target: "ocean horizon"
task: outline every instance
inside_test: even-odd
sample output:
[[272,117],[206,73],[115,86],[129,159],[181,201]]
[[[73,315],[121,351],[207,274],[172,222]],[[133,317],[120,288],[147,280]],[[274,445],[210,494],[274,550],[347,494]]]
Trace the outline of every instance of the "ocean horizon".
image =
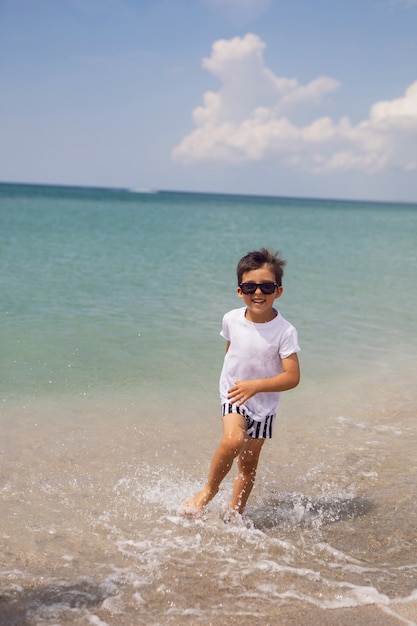
[[16,187],[20,194],[25,190],[31,191],[38,190],[44,194],[46,189],[67,190],[67,192],[76,191],[96,193],[99,192],[110,192],[134,194],[175,194],[205,196],[220,196],[240,198],[244,198],[282,200],[316,201],[344,203],[377,204],[399,206],[403,205],[408,206],[417,206],[417,200],[415,201],[397,199],[393,200],[385,200],[376,198],[372,199],[367,199],[359,197],[345,198],[334,196],[301,196],[281,194],[269,194],[229,192],[182,189],[171,189],[147,187],[87,185],[78,184],[27,182],[0,181],[0,186],[6,189]]

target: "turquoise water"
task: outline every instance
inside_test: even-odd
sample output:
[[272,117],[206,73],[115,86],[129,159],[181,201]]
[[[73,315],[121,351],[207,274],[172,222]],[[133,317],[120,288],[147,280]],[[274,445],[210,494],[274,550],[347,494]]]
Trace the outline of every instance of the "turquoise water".
[[217,337],[223,312],[240,304],[235,294],[235,264],[246,251],[264,245],[281,249],[288,262],[284,283],[285,293],[279,304],[284,314],[298,326],[310,380],[316,371],[325,376],[345,375],[352,365],[369,375],[370,366],[401,356],[402,362],[414,357],[417,345],[415,276],[417,233],[417,206],[166,193],[142,194],[114,191],[43,187],[1,186],[2,335],[1,376],[5,398],[95,394],[121,390],[134,394],[144,389],[161,391],[161,379],[168,394],[191,383],[201,390],[201,378],[216,382],[223,341]]
[[[415,596],[417,587],[415,555],[415,497],[417,306],[417,205],[175,193],[142,194],[119,190],[0,185],[1,335],[0,371],[2,447],[1,504],[3,560],[0,575],[9,611],[33,617],[35,623],[67,623],[144,624],[225,623],[225,616],[255,614],[266,621],[290,603],[326,609],[375,603],[386,606]],[[288,262],[279,309],[299,330],[302,385],[283,396],[276,437],[264,452],[258,480],[243,525],[226,529],[220,517],[231,487],[228,481],[202,521],[184,519],[180,504],[200,485],[220,433],[217,386],[225,345],[219,334],[223,312],[242,304],[236,295],[235,265],[243,254],[262,245],[280,249]],[[253,597],[260,601],[254,614]]]

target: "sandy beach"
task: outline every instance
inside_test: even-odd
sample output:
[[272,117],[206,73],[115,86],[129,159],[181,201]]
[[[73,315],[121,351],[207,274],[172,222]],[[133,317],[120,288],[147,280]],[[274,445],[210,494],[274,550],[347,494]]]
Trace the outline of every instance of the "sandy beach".
[[[285,624],[321,626],[416,624],[417,616],[413,482],[407,454],[413,449],[414,425],[406,418],[362,419],[359,426],[338,420],[322,424],[308,440],[303,437],[303,426],[289,417],[279,444],[267,448],[258,484],[243,527],[226,527],[219,516],[228,496],[230,481],[202,519],[185,519],[180,505],[200,481],[217,437],[215,432],[203,441],[204,429],[195,428],[192,436],[199,449],[193,451],[181,435],[189,419],[161,422],[161,433],[155,433],[149,419],[138,424],[134,409],[117,414],[116,406],[92,410],[87,417],[83,410],[67,407],[66,419],[62,421],[62,406],[52,405],[11,412],[3,421],[8,433],[2,447],[1,568],[0,625],[5,626],[90,624],[114,626],[208,624],[215,626]],[[373,441],[374,453],[356,457],[364,427]],[[358,492],[349,497],[346,474],[348,465]],[[322,455],[329,457],[328,465],[317,468]],[[294,458],[294,444],[300,454]],[[116,414],[118,429],[113,429]]]
[[[340,609],[326,610],[314,607],[308,608],[293,603],[285,607],[277,607],[270,616],[242,615],[237,612],[236,617],[222,616],[199,622],[208,626],[371,626],[415,626],[417,622],[417,600],[411,600],[388,606],[373,605]],[[0,596],[0,626],[32,626],[50,622],[39,621],[33,622],[28,615],[28,609],[41,598],[43,593],[34,588],[21,593],[16,593],[12,596]],[[195,623],[195,617],[186,615],[176,618],[166,618],[151,622],[146,619],[142,619],[140,609],[136,614],[129,617],[117,615],[117,608],[113,614],[111,609],[94,607],[95,620],[90,622],[99,626],[119,626],[161,626],[165,625],[178,626]],[[59,618],[59,626],[66,626],[89,623],[85,619]],[[77,586],[70,589],[55,590],[55,595],[50,591],[56,601],[59,591],[63,594],[70,591],[73,595],[75,604],[77,600]],[[85,589],[78,588],[78,601],[81,606],[85,599]]]

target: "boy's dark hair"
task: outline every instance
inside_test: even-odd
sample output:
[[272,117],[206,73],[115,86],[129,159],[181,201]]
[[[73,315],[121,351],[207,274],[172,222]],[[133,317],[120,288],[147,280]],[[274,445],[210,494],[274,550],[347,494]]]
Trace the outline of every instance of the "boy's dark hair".
[[242,277],[244,273],[255,269],[258,269],[265,265],[268,265],[274,274],[278,285],[281,286],[283,274],[283,269],[286,264],[286,261],[280,257],[280,253],[278,251],[274,252],[265,248],[259,250],[250,252],[248,254],[241,258],[237,266],[237,272],[238,286],[242,281]]

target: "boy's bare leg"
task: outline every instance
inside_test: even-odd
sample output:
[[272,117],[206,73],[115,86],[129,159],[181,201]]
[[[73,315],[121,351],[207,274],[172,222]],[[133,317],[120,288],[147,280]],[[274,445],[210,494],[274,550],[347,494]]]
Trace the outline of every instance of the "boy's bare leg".
[[253,487],[255,480],[257,468],[261,450],[266,439],[259,439],[247,438],[238,458],[238,475],[234,482],[231,504],[230,507],[232,511],[236,511],[242,515],[248,499]]
[[214,454],[211,464],[207,481],[202,490],[184,503],[184,509],[186,514],[195,514],[201,511],[216,494],[222,481],[230,470],[234,461],[235,457],[239,455],[245,443],[245,433],[246,421],[241,415],[234,413],[223,416],[223,437],[217,449]]

